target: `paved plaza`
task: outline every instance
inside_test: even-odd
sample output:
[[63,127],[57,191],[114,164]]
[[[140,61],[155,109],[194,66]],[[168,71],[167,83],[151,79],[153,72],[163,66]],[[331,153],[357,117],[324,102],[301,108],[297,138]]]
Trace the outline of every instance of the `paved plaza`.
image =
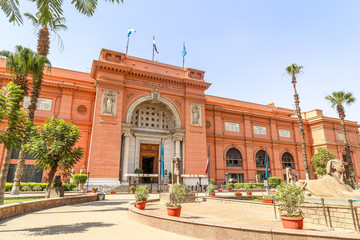
[[[137,239],[170,239],[174,240],[187,239],[191,238],[153,228],[136,222],[129,217],[127,209],[129,205],[134,199],[134,195],[107,195],[105,201],[100,201],[52,208],[21,215],[0,221],[0,240],[29,240],[33,239],[40,240],[44,239],[51,240],[77,240],[84,239],[88,240],[97,239],[107,240],[118,239],[124,239],[128,240]],[[153,194],[150,199],[158,197],[158,194]]]

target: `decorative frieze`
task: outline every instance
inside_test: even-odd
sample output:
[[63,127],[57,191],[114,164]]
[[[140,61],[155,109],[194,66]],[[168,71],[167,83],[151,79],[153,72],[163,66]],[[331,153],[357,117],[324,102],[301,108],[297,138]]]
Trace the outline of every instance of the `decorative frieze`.
[[267,135],[266,128],[267,127],[259,126],[253,126],[254,134],[263,135]]
[[[39,110],[51,111],[52,105],[52,100],[50,99],[38,98],[37,105],[36,104],[36,109]],[[28,108],[28,107],[30,104],[30,97],[25,97],[23,103],[23,108]]]
[[227,131],[236,132],[240,132],[239,125],[238,123],[225,122],[225,130]]
[[279,130],[279,136],[282,137],[290,138],[290,130],[280,129]]

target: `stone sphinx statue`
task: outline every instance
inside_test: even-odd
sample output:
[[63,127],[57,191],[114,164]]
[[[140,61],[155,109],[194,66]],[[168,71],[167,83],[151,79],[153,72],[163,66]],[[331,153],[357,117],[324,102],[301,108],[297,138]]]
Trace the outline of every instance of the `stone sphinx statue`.
[[54,182],[53,181],[53,186],[50,191],[50,198],[64,197],[64,190],[65,190],[63,186],[62,185],[61,176],[56,176]]
[[326,169],[327,174],[320,179],[316,180],[299,180],[296,184],[303,189],[304,189],[306,194],[319,197],[339,197],[356,198],[360,198],[360,191],[356,191],[351,187],[347,183],[344,177],[345,168],[343,163],[341,160],[333,159],[328,162]]

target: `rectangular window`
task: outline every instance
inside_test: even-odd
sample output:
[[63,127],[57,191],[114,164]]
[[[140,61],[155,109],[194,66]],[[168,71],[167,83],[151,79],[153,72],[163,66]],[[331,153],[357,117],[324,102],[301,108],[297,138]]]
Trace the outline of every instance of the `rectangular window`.
[[340,140],[344,140],[344,136],[343,133],[337,133],[339,141]]
[[244,181],[244,174],[236,173],[230,173],[226,175],[227,182],[230,178],[234,178],[236,179],[238,183],[243,183]]
[[[11,159],[17,159],[19,158],[19,154],[20,150],[15,147],[14,147],[11,155]],[[35,157],[30,154],[27,154],[25,158],[26,159],[31,160],[35,160]]]
[[279,129],[279,136],[282,137],[290,138],[290,131],[289,130]]
[[[40,169],[34,165],[25,165],[24,172],[21,182],[36,182],[40,183],[42,179],[43,170]],[[7,177],[7,182],[8,182],[12,183],[14,180],[16,168],[16,164],[10,164],[9,167],[9,169]]]
[[243,167],[243,161],[241,160],[226,160],[226,166],[229,167]]
[[265,135],[267,135],[266,128],[267,127],[257,126],[253,126],[254,132],[254,134]]
[[240,131],[239,126],[239,124],[237,123],[225,122],[225,130],[227,131],[238,132]]

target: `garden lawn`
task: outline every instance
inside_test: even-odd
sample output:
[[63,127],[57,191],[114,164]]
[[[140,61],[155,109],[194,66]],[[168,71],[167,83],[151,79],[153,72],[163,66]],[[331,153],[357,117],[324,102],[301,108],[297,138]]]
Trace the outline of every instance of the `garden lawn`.
[[41,198],[24,198],[22,199],[5,199],[4,204],[10,204],[19,202],[23,202],[36,200],[43,199]]

